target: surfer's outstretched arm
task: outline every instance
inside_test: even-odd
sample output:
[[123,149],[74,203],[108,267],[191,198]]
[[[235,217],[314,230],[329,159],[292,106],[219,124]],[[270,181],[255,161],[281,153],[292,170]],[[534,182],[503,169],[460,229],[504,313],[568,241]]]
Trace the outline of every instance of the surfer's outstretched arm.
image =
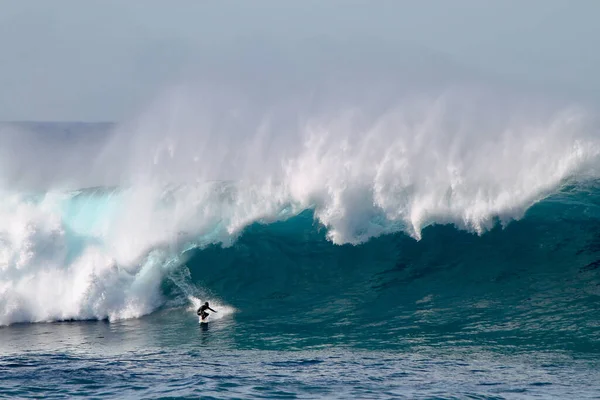
[[218,311],[211,309],[213,308],[208,307],[208,309],[216,313]]

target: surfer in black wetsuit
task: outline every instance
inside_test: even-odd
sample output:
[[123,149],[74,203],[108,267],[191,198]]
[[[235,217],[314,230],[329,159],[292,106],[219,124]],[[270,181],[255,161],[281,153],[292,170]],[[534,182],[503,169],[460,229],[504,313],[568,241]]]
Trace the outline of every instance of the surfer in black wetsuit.
[[209,315],[206,311],[207,309],[216,313],[217,311],[214,310],[209,307],[209,302],[205,302],[205,304],[200,307],[197,311],[197,315],[201,316],[202,320],[203,320]]

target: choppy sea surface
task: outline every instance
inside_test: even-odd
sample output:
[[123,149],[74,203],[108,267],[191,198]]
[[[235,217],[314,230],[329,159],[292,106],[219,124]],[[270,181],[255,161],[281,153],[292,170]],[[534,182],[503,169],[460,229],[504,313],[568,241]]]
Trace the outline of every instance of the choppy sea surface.
[[[116,322],[68,322],[34,325],[17,325],[2,329],[0,386],[2,398],[64,398],[68,397],[147,398],[466,398],[598,398],[599,363],[597,354],[556,349],[540,349],[533,346],[497,345],[493,341],[467,342],[448,335],[429,333],[426,338],[404,337],[392,348],[370,348],[364,345],[343,344],[343,335],[324,338],[318,327],[289,324],[283,332],[265,328],[259,320],[220,320],[201,328],[187,312],[163,311],[141,319]],[[377,328],[368,323],[358,322],[353,329],[369,331]]]

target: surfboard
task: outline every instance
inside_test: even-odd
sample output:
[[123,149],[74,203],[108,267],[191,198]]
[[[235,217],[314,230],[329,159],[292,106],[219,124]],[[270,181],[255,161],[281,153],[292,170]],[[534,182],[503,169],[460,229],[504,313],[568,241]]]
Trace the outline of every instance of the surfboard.
[[208,317],[203,320],[199,315],[198,317],[199,323],[202,324],[208,324],[209,318],[210,317]]

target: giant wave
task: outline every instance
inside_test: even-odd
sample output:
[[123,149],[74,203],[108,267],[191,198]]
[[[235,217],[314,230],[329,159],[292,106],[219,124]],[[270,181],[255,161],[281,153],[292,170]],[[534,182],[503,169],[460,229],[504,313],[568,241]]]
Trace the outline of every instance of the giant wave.
[[[177,119],[150,112],[133,124],[111,127],[109,134],[80,142],[49,137],[33,141],[37,134],[16,125],[1,128],[8,145],[0,150],[2,194],[0,207],[0,324],[78,319],[118,319],[139,317],[163,307],[183,306],[191,296],[218,299],[242,311],[261,301],[287,305],[279,311],[296,315],[308,298],[322,298],[318,305],[339,317],[361,299],[387,298],[389,303],[377,305],[393,315],[405,304],[425,304],[440,296],[456,296],[461,276],[475,291],[481,279],[513,279],[514,270],[559,271],[552,249],[567,246],[561,262],[582,271],[583,288],[595,297],[594,272],[593,229],[596,218],[599,143],[594,120],[584,110],[574,107],[529,107],[524,103],[499,102],[480,93],[451,90],[441,95],[400,99],[375,111],[343,106],[335,112],[306,114],[301,121],[285,104],[272,108],[270,113],[247,111],[242,103],[216,102],[198,116],[196,108],[176,108]],[[435,291],[446,277],[454,288]],[[482,302],[501,302],[501,292],[493,292],[493,296]],[[162,103],[154,111],[167,109]]]

